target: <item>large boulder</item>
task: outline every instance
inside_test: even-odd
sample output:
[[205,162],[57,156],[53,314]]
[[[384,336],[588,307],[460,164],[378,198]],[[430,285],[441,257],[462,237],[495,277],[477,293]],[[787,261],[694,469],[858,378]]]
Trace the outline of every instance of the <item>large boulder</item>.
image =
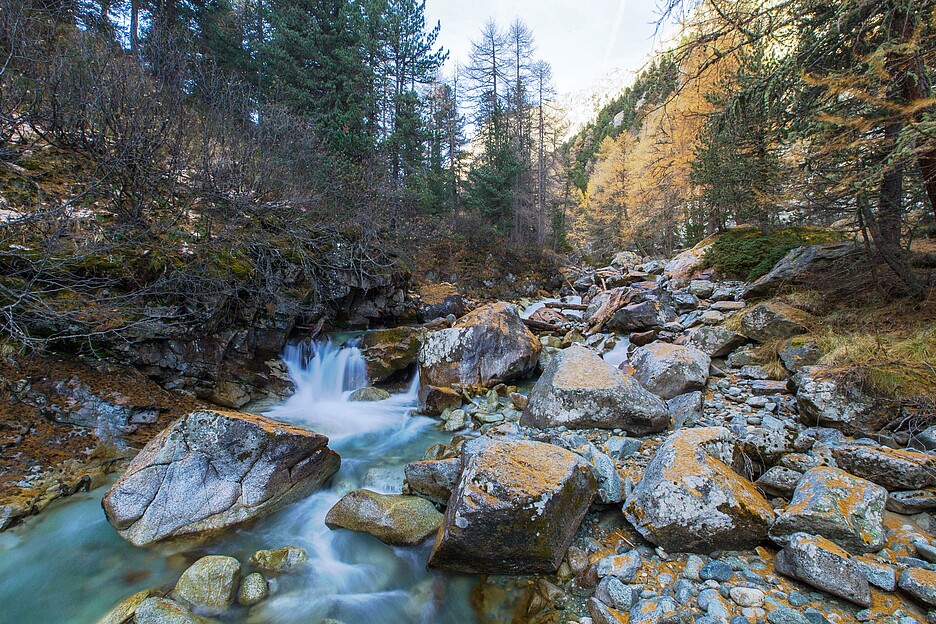
[[380,383],[407,369],[416,364],[423,334],[423,329],[402,326],[397,328],[367,332],[360,338],[359,347],[366,364],[368,378],[371,383]]
[[832,371],[820,366],[809,366],[801,368],[789,381],[795,389],[800,421],[809,426],[819,426],[835,428],[849,435],[862,435],[876,430],[888,420],[886,409],[880,408],[875,400],[863,392],[857,385],[835,375]]
[[915,451],[855,444],[846,444],[832,448],[832,454],[838,466],[845,471],[878,484],[891,491],[908,490],[919,490],[936,485],[936,457],[929,454]]
[[761,277],[746,288],[742,298],[771,296],[781,285],[794,285],[803,283],[807,278],[850,255],[860,253],[860,248],[854,243],[848,242],[825,245],[806,246],[793,249],[776,264],[771,271]]
[[469,384],[489,387],[499,383],[526,376],[533,372],[537,364],[541,346],[539,341],[524,325],[515,305],[503,303],[496,303],[481,307],[463,317],[452,328],[434,332],[426,337],[419,354],[421,382],[426,385],[441,387],[451,387],[457,384]]
[[703,268],[705,255],[715,241],[715,237],[709,237],[690,249],[682,252],[670,260],[665,266],[663,275],[675,285],[680,286],[688,284],[695,275]]
[[394,494],[382,494],[364,489],[349,492],[331,508],[326,516],[325,523],[330,529],[341,528],[367,533],[387,544],[395,546],[413,546],[425,541],[428,537],[436,533],[441,523],[442,515],[428,500],[419,497]]
[[608,320],[605,324],[606,329],[619,333],[640,332],[663,326],[677,319],[677,314],[670,306],[658,300],[648,298],[647,300],[620,308]]
[[745,343],[745,337],[720,326],[705,326],[694,330],[688,334],[683,344],[701,351],[712,358],[721,358],[726,357],[739,347]]
[[828,539],[803,533],[795,533],[790,538],[783,550],[778,553],[775,562],[776,571],[786,576],[800,580],[812,586],[855,603],[863,607],[871,606],[872,596],[868,581],[861,567],[850,558],[850,554]]
[[886,531],[883,523],[887,493],[884,488],[835,468],[827,467],[817,467],[808,471],[798,483],[790,504],[776,520],[770,530],[771,539],[785,545],[793,534],[803,532],[821,536],[854,553],[860,554],[879,550],[885,545]]
[[419,318],[424,322],[428,322],[438,318],[453,315],[457,318],[465,314],[466,308],[464,300],[453,284],[443,283],[428,285],[419,288],[419,303],[418,310]]
[[192,413],[182,418],[153,438],[133,460],[125,472],[104,496],[103,505],[107,518],[123,538],[135,545],[141,546],[177,537],[210,537],[225,529],[263,516],[319,489],[339,468],[340,456],[327,447],[328,439],[324,436],[261,416],[204,410]]
[[758,305],[745,312],[741,319],[741,333],[748,338],[760,342],[767,342],[780,339],[787,339],[808,332],[807,325],[810,319],[809,314],[786,304],[778,302],[770,302]]
[[711,358],[703,352],[694,348],[662,342],[655,342],[636,349],[629,361],[635,370],[634,377],[646,388],[658,396],[667,400],[686,393],[703,389],[709,377]]
[[665,402],[642,387],[635,379],[605,361],[595,352],[583,346],[574,345],[556,353],[535,385],[521,419],[521,424],[541,428],[552,427],[622,429],[633,435],[642,435],[666,429],[671,421]]
[[685,551],[707,553],[717,550],[740,550],[752,548],[765,540],[774,517],[773,508],[746,478],[741,476],[730,467],[734,462],[735,449],[730,432],[724,427],[682,429],[672,435],[659,449],[646,469],[640,482],[624,503],[624,515],[647,540],[672,552]]
[[429,560],[429,567],[472,573],[509,574],[553,573],[557,570],[579,526],[596,494],[596,482],[588,465],[574,453],[552,445],[529,441],[506,441],[479,439],[465,444],[462,455],[463,468],[458,487],[453,493]]

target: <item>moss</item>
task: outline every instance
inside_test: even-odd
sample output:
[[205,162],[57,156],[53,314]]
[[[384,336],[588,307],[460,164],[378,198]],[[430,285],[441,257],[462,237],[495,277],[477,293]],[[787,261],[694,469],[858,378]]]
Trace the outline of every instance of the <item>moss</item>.
[[791,250],[802,246],[838,242],[843,238],[840,233],[817,228],[795,227],[777,231],[766,235],[756,228],[735,228],[719,236],[707,251],[704,257],[704,266],[713,268],[726,276],[749,280],[755,280],[770,271],[777,262]]

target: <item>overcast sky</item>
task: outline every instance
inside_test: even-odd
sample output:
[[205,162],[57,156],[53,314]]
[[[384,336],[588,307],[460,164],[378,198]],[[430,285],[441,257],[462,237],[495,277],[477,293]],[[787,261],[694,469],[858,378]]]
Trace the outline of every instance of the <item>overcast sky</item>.
[[470,40],[476,39],[485,20],[492,18],[505,28],[516,18],[522,19],[533,31],[536,41],[536,55],[551,64],[557,93],[564,93],[584,89],[604,73],[613,68],[636,70],[640,68],[654,42],[655,23],[658,16],[656,0],[426,0],[427,26],[432,28],[438,20],[443,24],[438,42],[450,52],[449,71],[454,60],[464,65],[470,46]]

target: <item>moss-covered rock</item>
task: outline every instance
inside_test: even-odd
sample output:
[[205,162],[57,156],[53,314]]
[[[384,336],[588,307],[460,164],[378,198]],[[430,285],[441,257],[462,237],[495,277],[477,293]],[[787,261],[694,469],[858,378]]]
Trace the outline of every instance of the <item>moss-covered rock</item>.
[[369,380],[373,383],[379,383],[389,379],[398,373],[415,365],[425,331],[420,328],[402,326],[397,328],[367,332],[360,339],[359,347],[365,360]]
[[329,510],[325,520],[326,525],[331,529],[342,528],[370,534],[386,544],[397,546],[412,546],[421,543],[437,532],[443,517],[428,500],[419,497],[394,494],[382,494],[364,489],[349,492]]

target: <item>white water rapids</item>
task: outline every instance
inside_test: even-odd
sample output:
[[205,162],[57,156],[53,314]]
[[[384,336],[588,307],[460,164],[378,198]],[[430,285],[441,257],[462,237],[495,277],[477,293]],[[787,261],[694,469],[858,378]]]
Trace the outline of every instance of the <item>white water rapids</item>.
[[311,563],[297,572],[271,580],[271,598],[251,610],[237,609],[224,622],[258,624],[317,624],[328,617],[349,624],[412,622],[466,624],[475,621],[467,598],[474,579],[426,571],[425,564],[433,540],[415,548],[392,548],[367,535],[342,530],[330,531],[323,522],[328,509],[345,493],[361,487],[387,492],[400,490],[405,463],[421,458],[427,446],[448,441],[427,418],[410,416],[416,404],[416,379],[406,392],[376,403],[348,402],[351,391],[368,385],[363,360],[357,348],[338,348],[326,342],[288,347],[283,355],[296,386],[296,393],[266,415],[323,433],[342,457],[342,466],[327,488],[195,552],[175,553],[169,548],[137,549],[122,541],[105,519],[99,503],[105,488],[67,498],[19,528],[0,535],[0,624],[92,624],[113,605],[138,590],[172,585],[188,564],[204,554],[230,554],[245,564],[254,550],[292,545],[305,548]]

